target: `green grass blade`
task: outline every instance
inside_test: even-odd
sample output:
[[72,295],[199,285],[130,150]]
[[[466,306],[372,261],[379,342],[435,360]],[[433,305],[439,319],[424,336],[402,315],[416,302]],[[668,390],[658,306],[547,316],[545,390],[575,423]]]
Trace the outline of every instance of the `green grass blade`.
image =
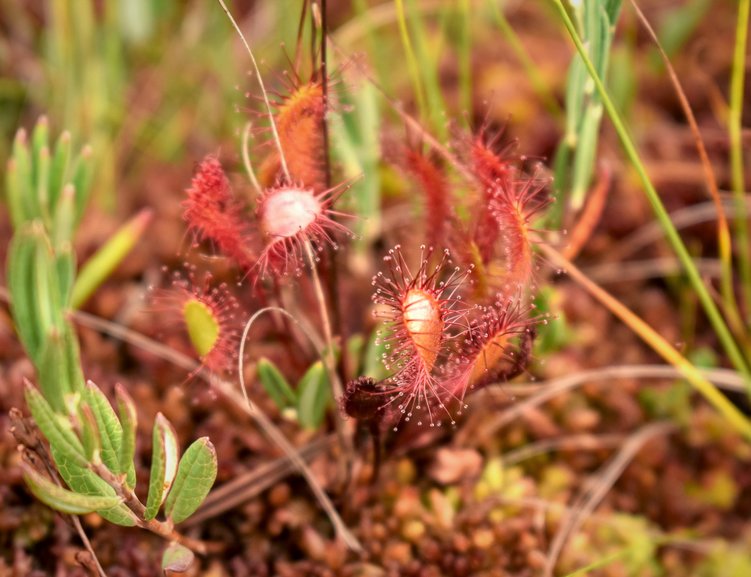
[[750,0],[739,0],[734,54],[730,90],[729,132],[730,140],[731,176],[734,200],[736,205],[735,231],[742,293],[746,308],[747,323],[751,324],[751,242],[748,229],[747,218],[742,137],[742,115],[744,103],[744,82],[746,70],[746,49],[747,43]]
[[428,118],[427,102],[421,80],[421,76],[407,24],[404,6],[404,0],[395,0],[397,12],[399,31],[407,63],[410,78],[412,83],[413,91],[417,100],[418,109],[422,118]]
[[749,394],[751,394],[751,371],[744,356],[735,342],[718,308],[703,281],[699,272],[652,183],[650,178],[630,136],[611,100],[606,89],[593,64],[561,0],[553,0],[562,20],[584,63],[599,93],[605,108],[615,128],[627,156],[637,172],[651,206],[667,238],[678,257],[693,287],[697,294],[705,312],[730,360],[736,369],[741,372],[748,383]]
[[122,226],[83,266],[74,285],[70,304],[74,308],[79,308],[108,277],[130,252],[141,237],[153,214],[146,208]]
[[562,119],[564,115],[563,111],[550,89],[544,75],[531,57],[506,17],[501,7],[501,3],[496,0],[488,0],[496,23],[502,34],[515,56],[522,66],[531,84],[532,88],[538,96],[545,107],[552,116],[558,120]]

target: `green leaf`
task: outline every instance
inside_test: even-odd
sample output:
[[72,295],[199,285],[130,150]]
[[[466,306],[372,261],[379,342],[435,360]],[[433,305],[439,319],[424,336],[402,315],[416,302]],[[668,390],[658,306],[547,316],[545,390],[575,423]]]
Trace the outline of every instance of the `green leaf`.
[[214,483],[217,473],[217,458],[215,449],[207,436],[196,441],[187,449],[180,462],[174,483],[165,503],[165,514],[175,523],[179,523],[186,519],[200,506]]
[[14,226],[18,227],[24,223],[32,220],[41,216],[35,203],[35,192],[33,189],[32,160],[27,140],[27,136],[25,130],[18,130],[14,143],[12,160],[13,162],[17,188],[15,192],[19,195],[16,200],[17,206],[17,214],[19,219],[14,222]]
[[122,226],[82,267],[74,285],[71,300],[71,306],[78,309],[91,295],[110,275],[115,269],[130,252],[141,237],[152,217],[152,212],[148,209],[144,209]]
[[64,348],[66,344],[62,335],[56,329],[52,329],[43,343],[37,366],[39,385],[44,396],[55,411],[59,413],[64,413],[66,409],[65,402],[65,396],[73,392],[72,384],[69,380],[69,372],[63,369],[66,361],[66,356]]
[[158,412],[153,429],[153,450],[147,502],[144,517],[147,521],[155,518],[171,487],[177,471],[179,456],[179,450],[175,431],[170,423],[162,414]]
[[309,429],[316,429],[320,427],[325,416],[327,407],[331,399],[331,392],[328,377],[323,363],[319,360],[308,369],[301,379],[298,385],[298,418],[301,425]]
[[257,369],[258,377],[264,389],[281,411],[291,405],[297,404],[297,396],[285,378],[273,363],[269,360],[265,358],[261,358],[257,364]]
[[122,427],[109,401],[102,392],[92,381],[88,381],[84,390],[84,399],[90,407],[94,415],[99,432],[102,460],[105,465],[112,473],[117,474],[124,472],[120,470],[120,463],[119,459],[122,442]]
[[40,215],[46,224],[50,224],[50,211],[48,194],[50,166],[51,162],[49,150],[46,146],[41,148],[36,158],[35,168],[36,180],[36,188],[35,192]]
[[49,192],[50,192],[49,200],[51,208],[58,206],[58,208],[52,218],[57,219],[57,213],[59,210],[58,200],[60,196],[67,179],[71,161],[72,153],[72,140],[69,132],[64,131],[59,137],[55,145],[50,172]]
[[75,222],[75,191],[72,185],[67,185],[63,189],[54,208],[54,217],[52,223],[52,239],[55,247],[58,251],[62,245],[70,245],[73,239]]
[[191,550],[176,542],[172,542],[163,553],[162,562],[162,570],[165,572],[176,572],[180,573],[188,570],[193,563],[195,558],[194,554]]
[[[49,124],[47,119],[45,116],[41,116],[37,121],[37,122],[32,133],[31,142],[32,151],[34,160],[37,161],[45,148],[48,148],[49,140]],[[35,175],[34,180],[35,184],[39,180]]]
[[74,411],[68,407],[66,399],[70,399],[72,394],[81,392],[84,380],[81,368],[77,341],[74,330],[66,320],[61,332],[53,328],[42,345],[42,349],[37,362],[37,369],[39,385],[44,396],[56,412],[63,413]]
[[15,229],[19,228],[30,219],[31,215],[27,208],[27,197],[31,186],[30,175],[28,171],[28,151],[26,147],[26,132],[22,129],[16,133],[13,146],[13,153],[7,164],[5,177],[6,181],[6,197],[12,222]]
[[[65,482],[73,491],[84,495],[101,496],[116,496],[115,490],[105,481],[88,468],[80,466],[63,454],[56,450],[54,446],[51,446],[51,452],[59,473]],[[134,513],[122,502],[113,507],[100,509],[96,512],[107,520],[118,525],[130,527],[137,525],[138,520]]]
[[121,424],[123,430],[122,441],[119,458],[120,470],[126,472],[126,483],[131,489],[136,487],[136,476],[134,458],[135,452],[137,421],[137,413],[135,404],[130,396],[122,385],[118,383],[115,388],[116,400]]
[[72,183],[76,194],[75,222],[78,223],[82,218],[90,193],[93,174],[92,158],[92,151],[89,146],[85,146],[77,157],[73,171]]
[[61,369],[67,371],[68,375],[67,379],[70,384],[73,391],[79,393],[83,394],[85,381],[80,360],[80,353],[78,340],[71,322],[67,321],[64,324],[62,333],[63,339],[63,350],[65,354],[65,359]]
[[70,242],[64,242],[56,251],[56,265],[58,281],[58,285],[60,292],[60,300],[63,310],[69,310],[73,284],[75,279],[75,254],[72,246]]
[[352,194],[342,198],[344,202],[351,204],[353,213],[361,217],[352,223],[353,231],[357,236],[353,241],[356,254],[363,255],[379,233],[381,226],[381,178],[379,167],[381,160],[381,143],[379,138],[381,122],[379,111],[378,94],[374,87],[367,83],[356,90],[342,93],[343,108],[351,105],[351,110],[331,118],[331,131],[336,136],[332,140],[334,151],[347,179],[352,180]]
[[86,457],[92,463],[101,463],[101,435],[91,407],[85,403],[79,404],[79,415],[82,427],[81,435]]
[[37,329],[44,336],[52,329],[62,330],[64,319],[61,297],[61,293],[55,258],[50,241],[40,221],[34,221],[31,231],[34,242],[34,262],[33,266],[35,298],[34,304],[37,311],[36,317],[38,324]]
[[39,391],[26,380],[25,385],[25,399],[35,422],[49,443],[51,448],[78,465],[85,466],[87,462],[83,445],[74,432],[69,419],[65,416],[54,412],[51,406]]
[[17,333],[27,352],[32,361],[37,362],[43,334],[38,323],[35,303],[36,291],[34,269],[35,237],[32,231],[33,225],[27,224],[17,231],[10,243],[8,259],[8,286],[11,298],[11,308]]
[[121,503],[122,499],[117,496],[98,496],[84,495],[73,492],[57,485],[28,466],[24,466],[24,479],[33,495],[48,506],[63,513],[80,515],[114,507]]
[[197,298],[191,298],[184,303],[182,310],[183,318],[192,346],[201,358],[205,357],[213,350],[216,345],[220,335],[220,322],[215,313],[206,303]]

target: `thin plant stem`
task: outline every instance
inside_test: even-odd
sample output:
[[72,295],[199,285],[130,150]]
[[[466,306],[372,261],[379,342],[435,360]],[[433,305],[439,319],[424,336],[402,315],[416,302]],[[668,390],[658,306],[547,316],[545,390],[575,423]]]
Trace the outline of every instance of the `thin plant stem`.
[[[306,255],[311,269],[311,274],[312,282],[321,317],[326,347],[325,361],[329,366],[329,370],[333,369],[334,361],[332,329],[325,297],[316,266],[316,258],[310,242],[304,243]],[[337,375],[331,382],[333,391],[338,399],[342,392],[342,386]]]
[[744,101],[744,79],[746,71],[746,47],[747,43],[749,15],[751,0],[739,0],[733,64],[731,76],[728,123],[729,122],[730,151],[732,188],[737,209],[737,217],[735,221],[735,232],[738,244],[738,251],[741,282],[741,288],[746,308],[746,321],[751,324],[751,244],[746,217],[746,205],[743,152],[742,143],[742,113]]
[[[320,67],[323,107],[323,114],[321,118],[321,127],[323,138],[323,150],[326,188],[331,188],[332,184],[330,140],[330,133],[327,118],[329,107],[328,62],[328,44],[327,40],[328,30],[328,23],[327,0],[320,0]],[[330,266],[328,278],[328,284],[330,292],[334,293],[338,285],[338,277],[339,273],[337,256],[330,246],[328,251]],[[340,335],[344,338],[341,311],[341,301],[337,299],[332,303],[334,322]],[[346,366],[345,358],[347,354],[346,347],[342,347],[341,355],[342,361],[342,366]]]
[[[336,402],[343,397],[343,388],[336,367],[336,363],[334,355],[332,330],[326,300],[317,270],[315,257],[311,243],[307,241],[304,246],[311,271],[311,278],[323,326],[325,349],[323,357],[333,396]],[[343,478],[347,478],[353,458],[353,446],[351,436],[346,422],[341,414],[336,410],[335,417],[337,435],[344,453],[343,466]]]
[[100,562],[83,527],[79,517],[76,515],[69,515],[77,532],[85,548],[89,553],[100,577],[108,577]]
[[458,53],[459,53],[460,95],[460,99],[462,110],[468,114],[472,115],[472,63],[471,59],[472,53],[472,17],[471,0],[457,0],[457,9],[459,13],[460,21],[460,31]]
[[713,384],[700,373],[695,366],[676,350],[668,341],[637,315],[594,282],[572,263],[551,246],[540,244],[540,249],[552,264],[564,270],[570,277],[623,322],[664,359],[679,370],[689,383],[740,433],[751,441],[751,421]]
[[327,119],[327,115],[329,107],[328,82],[328,55],[326,38],[328,30],[327,5],[326,0],[320,0],[321,13],[320,52],[320,68],[323,109],[323,114],[321,118],[321,127],[323,138],[323,150],[325,170],[326,187],[331,189],[330,137]]
[[[683,374],[672,365],[654,364],[628,364],[624,365],[611,365],[599,368],[581,370],[564,376],[543,381],[529,382],[499,383],[482,389],[478,394],[507,398],[523,395],[546,394],[544,399],[548,399],[564,391],[589,383],[606,383],[610,385],[612,381],[621,379],[636,380],[654,379],[673,380],[681,378]],[[715,368],[713,369],[698,369],[703,376],[721,389],[736,392],[744,392],[744,382],[742,376],[730,369]],[[507,423],[517,419],[521,413],[515,413]],[[518,404],[511,407],[516,408]]]
[[617,454],[601,468],[599,474],[590,485],[584,487],[571,510],[564,519],[554,537],[549,550],[543,572],[544,577],[552,577],[559,557],[569,537],[575,533],[595,510],[631,461],[647,442],[658,436],[669,434],[675,430],[675,424],[663,422],[649,423],[631,435],[625,442]]
[[709,291],[705,285],[685,245],[680,237],[646,171],[645,167],[625,126],[593,64],[561,0],[552,0],[601,97],[603,104],[609,115],[627,156],[635,169],[641,181],[648,199],[657,218],[664,230],[667,238],[680,260],[709,320],[733,365],[747,378],[749,395],[751,392],[751,371],[743,354],[735,341]]
[[[286,316],[300,327],[300,324],[295,317],[283,308],[273,306],[269,306],[256,311],[248,320],[245,324],[241,337],[238,352],[237,366],[239,383],[245,404],[251,406],[252,404],[247,393],[247,388],[244,376],[244,365],[245,347],[251,328],[259,317],[267,313],[274,312],[282,314]],[[311,342],[316,343],[312,338]]]
[[262,193],[262,189],[255,174],[250,157],[249,150],[249,142],[252,125],[249,121],[245,126],[242,139],[242,153],[243,163],[249,178],[254,189],[259,197]]
[[272,107],[257,62],[248,42],[234,18],[223,0],[217,0],[225,12],[232,25],[238,34],[249,56],[256,75],[257,80],[262,93],[263,98],[270,124],[270,127],[279,153],[281,166],[288,182],[291,181],[290,173],[288,167],[277,129]]
[[516,57],[521,64],[534,90],[547,110],[556,120],[561,121],[564,115],[563,111],[550,90],[547,82],[539,69],[530,56],[503,12],[499,0],[489,0],[496,22],[502,34]]
[[[691,129],[705,176],[706,183],[717,213],[718,241],[719,254],[722,265],[721,274],[721,292],[724,309],[732,328],[739,339],[743,340],[745,331],[733,289],[732,252],[732,239],[728,222],[720,195],[716,177],[697,123],[688,99],[669,58],[652,26],[635,0],[630,1],[638,17],[654,42],[660,54]],[[737,221],[745,223],[745,216]],[[738,233],[738,238],[742,240],[742,235]]]
[[407,61],[407,65],[413,86],[413,90],[417,99],[418,108],[422,116],[426,119],[427,115],[426,97],[423,90],[416,58],[408,30],[405,13],[403,0],[395,0],[395,5],[397,13],[397,19],[400,36]]

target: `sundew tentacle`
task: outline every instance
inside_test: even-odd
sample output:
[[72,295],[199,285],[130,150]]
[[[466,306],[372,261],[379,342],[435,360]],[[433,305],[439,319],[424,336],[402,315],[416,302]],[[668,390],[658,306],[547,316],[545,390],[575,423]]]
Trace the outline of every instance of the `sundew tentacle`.
[[519,290],[528,288],[532,282],[535,264],[533,248],[534,244],[532,222],[551,201],[544,192],[550,180],[543,177],[539,168],[531,176],[519,172],[508,187],[497,187],[488,209],[496,219],[500,232],[500,239],[504,269],[504,277],[502,281],[502,290],[508,296],[516,294]]

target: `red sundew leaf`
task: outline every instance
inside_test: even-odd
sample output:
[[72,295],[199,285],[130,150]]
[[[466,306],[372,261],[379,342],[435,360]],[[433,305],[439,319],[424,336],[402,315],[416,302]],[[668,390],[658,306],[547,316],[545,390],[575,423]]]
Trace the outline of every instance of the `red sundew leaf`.
[[383,342],[386,350],[385,366],[395,372],[387,381],[385,404],[393,404],[409,419],[413,413],[425,408],[432,426],[434,416],[429,412],[435,403],[444,410],[442,388],[436,380],[434,369],[445,351],[445,343],[462,330],[466,310],[461,304],[460,287],[470,273],[471,268],[463,272],[457,267],[444,274],[450,263],[448,250],[444,251],[442,259],[433,268],[428,265],[432,251],[422,246],[420,266],[412,273],[398,245],[383,259],[387,266],[387,273],[379,272],[373,279],[375,290],[372,301],[380,307],[374,314],[384,321],[389,333]]
[[199,166],[186,193],[188,197],[182,202],[184,220],[188,223],[189,230],[198,241],[209,240],[226,256],[232,259],[240,268],[247,269],[251,268],[255,262],[252,246],[252,240],[247,231],[248,225],[244,217],[242,207],[232,195],[229,182],[217,158],[213,156],[207,156]]
[[407,168],[417,181],[425,197],[426,205],[425,213],[426,223],[427,245],[437,250],[448,248],[448,226],[450,222],[452,201],[450,190],[442,169],[429,158],[418,151],[409,149],[405,155],[405,163]]

